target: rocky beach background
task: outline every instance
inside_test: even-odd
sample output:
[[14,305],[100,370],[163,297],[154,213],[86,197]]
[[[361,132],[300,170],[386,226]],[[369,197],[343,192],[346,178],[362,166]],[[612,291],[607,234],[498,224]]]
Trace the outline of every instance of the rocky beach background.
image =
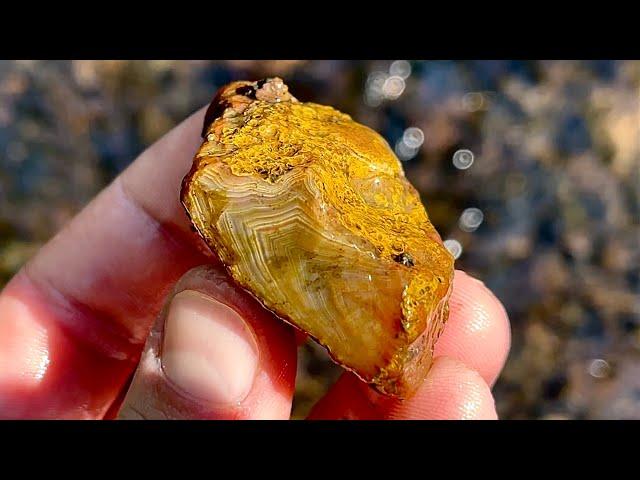
[[[640,61],[414,61],[0,61],[0,287],[40,247],[143,150],[189,114],[209,102],[218,87],[232,80],[282,76],[298,99],[332,105],[383,134],[403,162],[408,177],[419,190],[432,220],[458,259],[456,266],[483,280],[505,304],[512,323],[512,349],[505,369],[494,389],[499,416],[506,419],[640,419]],[[300,419],[340,373],[321,348],[309,342],[299,350],[299,371],[293,416]]]

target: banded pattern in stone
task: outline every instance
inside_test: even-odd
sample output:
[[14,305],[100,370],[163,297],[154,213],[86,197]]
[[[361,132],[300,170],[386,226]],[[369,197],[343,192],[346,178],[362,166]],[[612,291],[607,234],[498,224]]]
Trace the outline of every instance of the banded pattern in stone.
[[325,346],[334,359],[385,394],[407,397],[420,383],[430,367],[433,346],[446,320],[453,272],[453,260],[430,223],[416,191],[405,178],[399,161],[381,136],[331,107],[298,102],[279,78],[258,82],[236,82],[220,89],[209,110],[203,133],[205,139],[183,184],[182,201],[195,227],[238,283],[253,293],[266,307]]

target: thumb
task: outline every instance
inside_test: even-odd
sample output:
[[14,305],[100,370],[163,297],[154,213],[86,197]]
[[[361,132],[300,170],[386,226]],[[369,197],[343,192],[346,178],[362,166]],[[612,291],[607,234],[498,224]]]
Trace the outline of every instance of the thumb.
[[289,419],[294,388],[296,364],[296,345],[293,330],[275,317],[246,292],[235,286],[226,274],[216,267],[202,266],[187,272],[179,281],[170,295],[149,336],[138,367],[122,405],[118,418],[123,419]]

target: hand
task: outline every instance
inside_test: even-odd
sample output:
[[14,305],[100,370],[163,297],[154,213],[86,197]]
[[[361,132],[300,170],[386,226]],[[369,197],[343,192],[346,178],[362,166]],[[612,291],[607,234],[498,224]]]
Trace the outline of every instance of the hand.
[[[154,144],[63,229],[10,282],[0,295],[0,418],[134,418],[289,419],[296,372],[296,336],[293,329],[267,312],[247,293],[234,287],[194,233],[178,199],[179,186],[201,141],[199,136],[205,109],[201,109]],[[502,305],[482,283],[457,270],[450,305],[450,318],[436,347],[436,361],[415,397],[404,402],[380,396],[350,373],[345,373],[311,412],[310,418],[477,419],[497,418],[490,390],[506,359],[510,342],[509,321]]]

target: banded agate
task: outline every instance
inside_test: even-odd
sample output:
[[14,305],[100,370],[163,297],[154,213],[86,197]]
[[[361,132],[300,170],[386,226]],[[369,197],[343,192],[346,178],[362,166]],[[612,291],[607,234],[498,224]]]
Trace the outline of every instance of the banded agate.
[[231,276],[277,316],[305,332],[325,347],[333,359],[385,394],[406,398],[412,394],[424,379],[431,363],[434,345],[447,319],[454,262],[428,217],[415,188],[407,181],[400,163],[382,136],[329,106],[299,102],[279,77],[255,82],[234,82],[220,89],[207,112],[203,133],[204,140],[183,183],[182,201],[195,228],[226,267]]

